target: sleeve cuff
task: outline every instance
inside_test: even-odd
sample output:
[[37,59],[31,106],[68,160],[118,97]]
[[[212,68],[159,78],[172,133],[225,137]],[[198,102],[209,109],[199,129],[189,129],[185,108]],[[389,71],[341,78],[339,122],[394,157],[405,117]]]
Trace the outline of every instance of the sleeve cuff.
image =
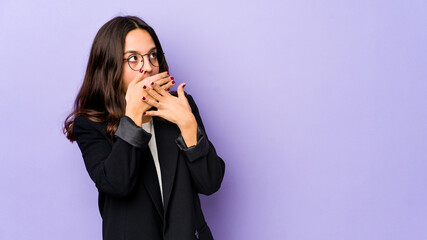
[[119,137],[133,146],[137,148],[144,149],[147,147],[148,143],[151,138],[152,134],[147,132],[140,127],[136,125],[132,119],[127,116],[123,116],[120,120],[120,122],[118,128],[115,133],[116,136]]
[[201,157],[205,156],[208,154],[209,148],[209,144],[205,135],[202,129],[201,130],[199,126],[197,128],[197,144],[193,146],[189,147],[187,147],[181,133],[178,137],[177,137],[175,141],[181,151],[183,151],[187,156],[190,161],[194,161]]

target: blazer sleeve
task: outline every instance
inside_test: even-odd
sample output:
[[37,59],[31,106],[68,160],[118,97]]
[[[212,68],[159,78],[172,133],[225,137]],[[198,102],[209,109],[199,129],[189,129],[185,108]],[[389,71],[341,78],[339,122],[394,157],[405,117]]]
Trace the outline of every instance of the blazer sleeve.
[[136,184],[137,178],[137,170],[141,161],[143,151],[148,148],[148,143],[152,135],[136,125],[129,117],[125,116],[120,119],[119,127],[114,135],[118,137],[114,143],[110,141],[100,124],[91,121],[81,116],[79,116],[74,119],[73,132],[82,154],[86,168],[91,178],[99,191],[116,197],[125,197],[130,193]]
[[220,188],[225,172],[225,164],[222,158],[218,156],[213,145],[209,140],[207,135],[196,104],[191,95],[186,94],[189,103],[198,125],[197,131],[197,144],[188,148],[185,144],[181,134],[177,137],[176,142],[181,151],[184,155],[187,161],[186,162],[194,184],[198,193],[209,195],[213,194]]

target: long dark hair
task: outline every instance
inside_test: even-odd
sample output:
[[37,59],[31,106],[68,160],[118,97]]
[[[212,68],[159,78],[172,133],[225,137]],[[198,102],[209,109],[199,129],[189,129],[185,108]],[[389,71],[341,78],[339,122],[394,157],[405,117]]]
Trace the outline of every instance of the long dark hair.
[[[65,119],[63,128],[63,132],[71,142],[76,141],[72,132],[75,117],[82,116],[94,122],[108,122],[106,133],[113,139],[114,134],[117,129],[121,117],[124,116],[126,104],[125,97],[125,93],[123,90],[121,76],[123,68],[122,62],[125,40],[127,33],[135,29],[144,29],[150,34],[156,46],[157,50],[163,52],[160,42],[154,30],[145,22],[139,18],[134,16],[120,16],[112,19],[103,25],[98,32],[93,42],[83,83],[75,100],[73,110]],[[165,59],[163,64],[160,67],[159,72],[168,71],[168,65]]]

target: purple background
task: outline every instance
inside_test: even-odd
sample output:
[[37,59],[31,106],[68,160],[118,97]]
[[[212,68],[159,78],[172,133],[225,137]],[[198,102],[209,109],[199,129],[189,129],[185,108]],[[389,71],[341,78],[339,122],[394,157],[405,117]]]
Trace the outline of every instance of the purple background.
[[82,81],[91,44],[98,29],[112,17],[122,14],[138,15],[152,25],[157,32],[167,55],[171,74],[179,83],[187,82],[186,91],[193,95],[199,107],[208,135],[226,164],[226,174],[220,191],[209,197],[201,196],[206,219],[217,239],[288,239],[292,240],[427,239],[427,38],[427,4],[426,0],[408,1],[340,1],[336,0],[264,1],[86,1],[29,1],[1,0],[0,5],[0,104],[1,110],[0,161],[0,239],[101,239],[101,220],[97,205],[97,190],[87,174],[77,144],[70,144],[61,132],[63,120],[69,112]]

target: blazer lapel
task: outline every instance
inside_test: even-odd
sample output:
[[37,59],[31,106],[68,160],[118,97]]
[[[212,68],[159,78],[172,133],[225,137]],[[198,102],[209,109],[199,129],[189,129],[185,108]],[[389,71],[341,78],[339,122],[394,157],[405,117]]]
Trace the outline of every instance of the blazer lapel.
[[178,158],[179,150],[176,144],[175,139],[179,136],[180,132],[179,128],[174,124],[169,122],[165,122],[154,119],[153,118],[153,122],[155,131],[156,142],[161,172],[164,200],[164,213],[166,217],[166,215],[173,186],[176,170]]

